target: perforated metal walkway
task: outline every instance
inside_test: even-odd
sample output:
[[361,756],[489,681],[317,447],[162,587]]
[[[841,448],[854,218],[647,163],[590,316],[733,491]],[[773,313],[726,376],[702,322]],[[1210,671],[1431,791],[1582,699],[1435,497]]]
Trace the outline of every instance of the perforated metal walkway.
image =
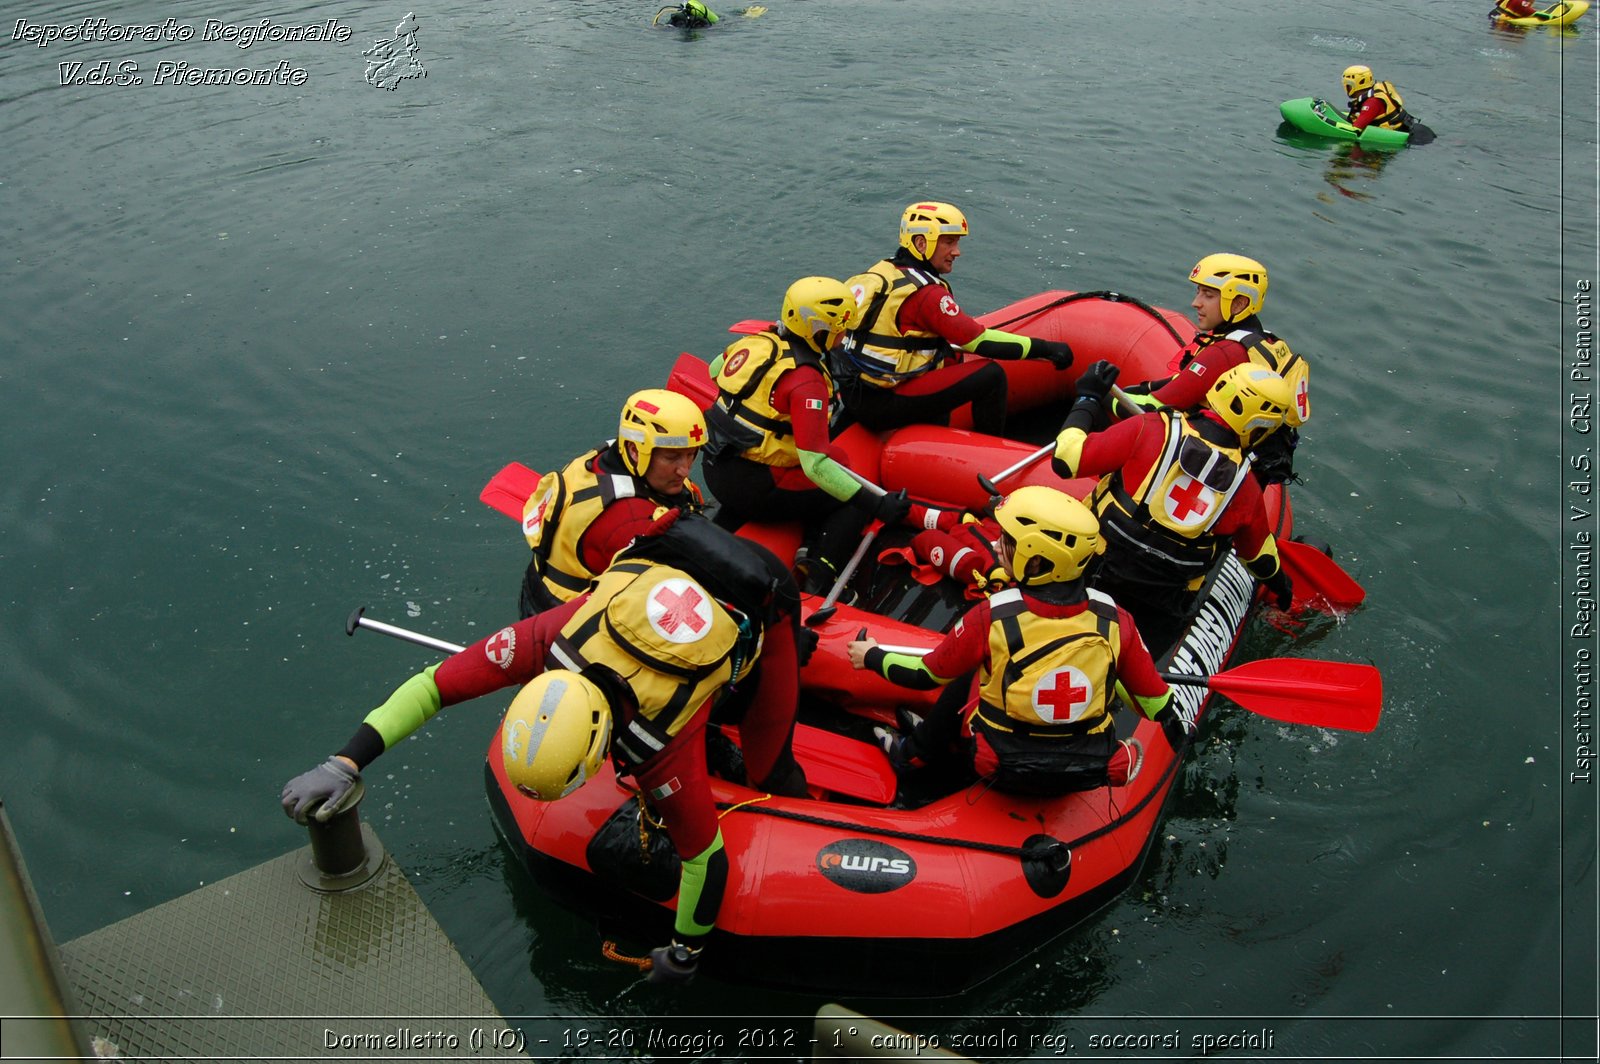
[[301,882],[310,848],[278,858],[60,946],[68,987],[87,1016],[82,1026],[128,1059],[228,1061],[232,1060],[520,1058],[515,1037],[396,864],[386,856],[368,883],[349,893],[319,893]]

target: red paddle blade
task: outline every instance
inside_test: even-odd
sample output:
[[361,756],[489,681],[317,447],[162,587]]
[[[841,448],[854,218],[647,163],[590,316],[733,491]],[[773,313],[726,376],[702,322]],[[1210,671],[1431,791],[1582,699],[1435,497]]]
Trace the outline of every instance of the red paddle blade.
[[709,375],[709,363],[689,353],[681,353],[675,363],[668,382],[668,388],[693,400],[703,410],[713,404],[718,396],[718,388]]
[[1313,546],[1288,540],[1279,540],[1278,545],[1280,559],[1293,583],[1293,610],[1304,606],[1337,613],[1350,611],[1360,605],[1366,596],[1364,588],[1330,557]]
[[1214,692],[1223,694],[1252,711],[1280,721],[1368,733],[1376,727],[1381,713],[1382,684],[1380,671],[1369,665],[1296,658],[1271,658],[1252,661],[1209,677],[1208,687]]
[[480,493],[479,500],[494,509],[520,522],[523,518],[525,505],[535,490],[541,478],[540,474],[518,462],[511,462],[494,475]]
[[776,329],[776,323],[770,320],[752,319],[747,319],[735,323],[729,326],[728,331],[735,334],[746,335],[752,335]]

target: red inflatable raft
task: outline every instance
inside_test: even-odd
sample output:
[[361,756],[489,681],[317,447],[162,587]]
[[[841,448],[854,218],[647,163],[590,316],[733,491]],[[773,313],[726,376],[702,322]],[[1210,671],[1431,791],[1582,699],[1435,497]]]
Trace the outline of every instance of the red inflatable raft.
[[[883,612],[844,606],[821,628],[822,642],[802,676],[804,699],[795,748],[818,795],[811,800],[772,797],[714,779],[731,870],[724,902],[701,969],[713,977],[840,994],[904,997],[955,994],[1013,963],[1110,901],[1134,879],[1151,844],[1179,765],[1160,728],[1123,708],[1117,730],[1142,742],[1146,760],[1129,784],[1050,799],[1015,797],[978,785],[911,808],[894,808],[895,777],[870,736],[870,721],[893,719],[896,706],[925,707],[934,695],[908,691],[851,668],[843,646],[864,626],[883,644],[930,649],[963,607],[959,589],[900,584],[887,566],[863,578],[862,599]],[[573,795],[548,805],[523,798],[504,779],[497,733],[486,757],[487,789],[499,829],[535,877],[613,930],[653,945],[669,936],[678,866],[664,840],[641,852],[637,795],[607,769]],[[1006,364],[1018,410],[1069,397],[1078,371],[1100,357],[1119,363],[1130,382],[1161,376],[1194,329],[1184,317],[1105,293],[1046,292],[985,316],[985,323],[1073,345],[1077,364],[1068,372],[1033,363]],[[890,489],[973,508],[987,501],[976,479],[1012,465],[1039,445],[981,436],[959,429],[919,425],[878,437],[854,427],[841,437],[861,472]],[[1206,676],[1224,669],[1255,599],[1255,582],[1231,552],[1214,568],[1176,644],[1155,650],[1162,669]],[[511,475],[513,464],[486,487],[483,500],[518,518],[531,483]],[[703,363],[685,355],[671,385],[706,402],[712,393]],[[764,528],[746,532],[791,557],[799,536],[792,529]],[[1181,711],[1197,720],[1205,712],[1206,688],[1174,687]],[[1005,482],[1064,486],[1044,461]],[[1282,538],[1289,532],[1288,501],[1272,488]],[[1091,485],[1082,480],[1064,485],[1080,497]]]

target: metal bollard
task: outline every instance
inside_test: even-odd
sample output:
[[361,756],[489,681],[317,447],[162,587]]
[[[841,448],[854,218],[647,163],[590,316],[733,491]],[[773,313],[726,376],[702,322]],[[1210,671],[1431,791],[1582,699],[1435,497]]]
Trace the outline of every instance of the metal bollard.
[[359,803],[364,795],[365,783],[359,779],[339,803],[334,813],[325,822],[311,818],[307,825],[310,842],[309,853],[302,858],[297,869],[302,882],[311,889],[323,893],[343,893],[361,888],[376,875],[386,859],[386,852],[373,831],[360,820]]

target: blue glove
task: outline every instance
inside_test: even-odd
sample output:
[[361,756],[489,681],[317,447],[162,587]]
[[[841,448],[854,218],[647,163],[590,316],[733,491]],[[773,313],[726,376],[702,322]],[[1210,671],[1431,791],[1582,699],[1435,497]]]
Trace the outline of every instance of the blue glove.
[[690,947],[674,940],[669,945],[652,949],[650,953],[651,966],[648,971],[648,981],[655,984],[668,984],[683,985],[691,982],[697,971],[700,948]]
[[314,768],[290,780],[283,788],[280,800],[286,814],[301,824],[306,824],[308,811],[319,822],[326,822],[340,802],[360,779],[360,773],[336,756],[330,756],[326,761]]

